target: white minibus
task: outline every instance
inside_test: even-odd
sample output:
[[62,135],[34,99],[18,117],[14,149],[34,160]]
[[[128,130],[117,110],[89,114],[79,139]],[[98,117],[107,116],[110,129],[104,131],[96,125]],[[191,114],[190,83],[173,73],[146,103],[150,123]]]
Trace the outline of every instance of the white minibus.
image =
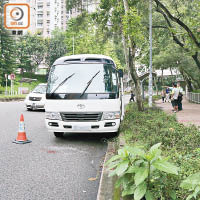
[[45,123],[49,131],[53,132],[56,137],[61,137],[65,133],[117,133],[119,129],[120,123],[124,115],[124,108],[123,87],[122,78],[123,74],[121,70],[117,70],[115,63],[110,57],[102,55],[90,54],[84,54],[82,55],[76,55],[61,57],[55,61],[49,72],[47,86],[45,110]]

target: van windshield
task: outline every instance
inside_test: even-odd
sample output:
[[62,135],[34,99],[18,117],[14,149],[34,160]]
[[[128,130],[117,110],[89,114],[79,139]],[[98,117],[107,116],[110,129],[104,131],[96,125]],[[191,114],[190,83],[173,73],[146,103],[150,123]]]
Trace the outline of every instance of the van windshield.
[[[55,94],[70,94],[75,93],[80,95],[84,93],[88,94],[95,93],[97,94],[102,93],[118,93],[118,85],[117,72],[115,68],[114,68],[112,64],[92,63],[71,63],[69,64],[52,66],[49,75],[47,90],[47,93],[52,93],[53,90]],[[61,84],[67,77],[71,77],[67,80],[62,84]]]
[[46,93],[46,90],[47,86],[45,85],[39,85],[31,92],[35,93],[39,93],[44,94]]

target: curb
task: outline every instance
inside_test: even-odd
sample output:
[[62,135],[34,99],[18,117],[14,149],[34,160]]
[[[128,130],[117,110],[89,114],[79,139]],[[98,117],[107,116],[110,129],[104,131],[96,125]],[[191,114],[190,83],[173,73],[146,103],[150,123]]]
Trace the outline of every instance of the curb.
[[18,101],[24,101],[26,99],[24,98],[12,98],[14,99],[7,98],[3,98],[5,99],[0,99],[0,102],[5,102]]
[[108,142],[108,147],[104,161],[99,186],[99,188],[96,200],[119,200],[123,199],[119,196],[121,196],[121,190],[115,188],[115,183],[117,180],[117,176],[108,177],[110,171],[107,169],[107,165],[106,167],[105,164],[112,156],[116,155],[115,153],[117,150],[125,145],[125,142],[123,138],[119,135],[118,137],[118,141],[110,142]]
[[116,149],[115,146],[115,142],[108,142],[108,146],[104,161],[103,166],[103,167],[100,180],[99,187],[98,191],[97,198],[96,200],[111,200],[113,199],[114,187],[114,183],[116,179],[116,177],[108,177],[109,172],[106,167],[105,164],[114,154]]

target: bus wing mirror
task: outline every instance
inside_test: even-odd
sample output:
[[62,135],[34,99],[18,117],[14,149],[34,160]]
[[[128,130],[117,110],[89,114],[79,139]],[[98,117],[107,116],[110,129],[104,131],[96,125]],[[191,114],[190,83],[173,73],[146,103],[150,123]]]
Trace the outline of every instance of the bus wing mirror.
[[121,69],[118,70],[119,74],[119,77],[122,78],[123,78],[123,70]]

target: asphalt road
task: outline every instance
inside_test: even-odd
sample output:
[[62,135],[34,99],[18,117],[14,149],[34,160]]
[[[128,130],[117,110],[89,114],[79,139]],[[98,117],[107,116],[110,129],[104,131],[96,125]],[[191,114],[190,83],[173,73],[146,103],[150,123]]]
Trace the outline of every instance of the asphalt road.
[[[104,139],[104,135],[84,134],[68,134],[63,137],[65,138],[56,138],[52,133],[48,133],[45,127],[44,120],[44,112],[33,111],[35,112],[26,111],[23,102],[0,102],[0,200],[96,200],[99,184],[101,167],[107,147],[107,144]],[[27,138],[32,141],[32,143],[26,144],[15,144],[11,142],[17,138],[19,121],[21,112],[24,114]]]

